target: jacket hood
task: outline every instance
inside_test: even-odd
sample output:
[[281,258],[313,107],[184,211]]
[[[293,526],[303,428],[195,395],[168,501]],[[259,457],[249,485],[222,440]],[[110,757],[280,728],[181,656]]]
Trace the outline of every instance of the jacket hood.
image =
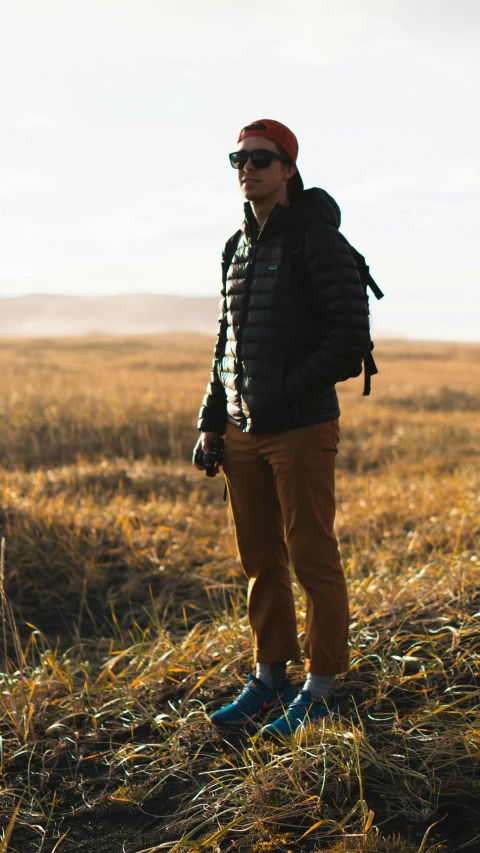
[[[324,189],[314,187],[301,191],[298,195],[289,205],[276,204],[270,214],[266,223],[265,230],[271,233],[294,227],[299,223],[306,224],[311,221],[318,220],[339,229],[341,221],[341,212],[339,206],[333,197],[328,194]],[[246,201],[244,205],[244,217],[243,230],[248,237],[255,236],[259,229],[250,202]]]

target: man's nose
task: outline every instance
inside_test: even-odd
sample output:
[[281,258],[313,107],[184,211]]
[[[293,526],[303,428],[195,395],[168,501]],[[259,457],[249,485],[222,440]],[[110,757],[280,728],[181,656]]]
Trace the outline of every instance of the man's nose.
[[244,165],[243,169],[246,170],[255,170],[255,166],[254,166],[250,155],[248,159]]

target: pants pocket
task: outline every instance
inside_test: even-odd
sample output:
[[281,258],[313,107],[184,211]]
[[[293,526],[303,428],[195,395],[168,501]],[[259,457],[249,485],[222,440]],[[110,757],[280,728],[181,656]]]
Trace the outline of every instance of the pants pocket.
[[337,417],[331,421],[333,439],[334,447],[335,451],[338,452],[338,447],[340,439],[340,431],[339,418]]

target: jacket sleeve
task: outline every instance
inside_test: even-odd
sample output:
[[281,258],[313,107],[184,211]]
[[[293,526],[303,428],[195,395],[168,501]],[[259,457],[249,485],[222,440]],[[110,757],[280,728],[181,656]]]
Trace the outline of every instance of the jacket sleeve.
[[305,244],[305,259],[309,285],[313,298],[314,312],[319,323],[323,325],[318,346],[303,359],[288,370],[284,378],[285,395],[294,402],[326,389],[351,375],[360,375],[362,367],[362,360],[369,350],[370,342],[368,307],[359,272],[347,241],[334,227],[320,223],[313,223],[306,229]]
[[200,432],[210,431],[222,435],[226,432],[227,413],[226,409],[227,403],[225,390],[217,371],[217,366],[225,354],[226,337],[227,333],[226,300],[225,284],[223,284],[219,303],[220,311],[218,318],[218,327],[210,378],[199,411],[197,425]]

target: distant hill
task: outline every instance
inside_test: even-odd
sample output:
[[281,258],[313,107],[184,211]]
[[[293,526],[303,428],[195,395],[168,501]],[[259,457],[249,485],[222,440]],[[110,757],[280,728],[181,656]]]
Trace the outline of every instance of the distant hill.
[[157,333],[179,330],[190,330],[213,335],[216,331],[220,296],[200,297],[148,294],[130,294],[92,297],[43,294],[16,297],[0,297],[0,336],[58,336],[81,335],[94,333],[125,334]]

